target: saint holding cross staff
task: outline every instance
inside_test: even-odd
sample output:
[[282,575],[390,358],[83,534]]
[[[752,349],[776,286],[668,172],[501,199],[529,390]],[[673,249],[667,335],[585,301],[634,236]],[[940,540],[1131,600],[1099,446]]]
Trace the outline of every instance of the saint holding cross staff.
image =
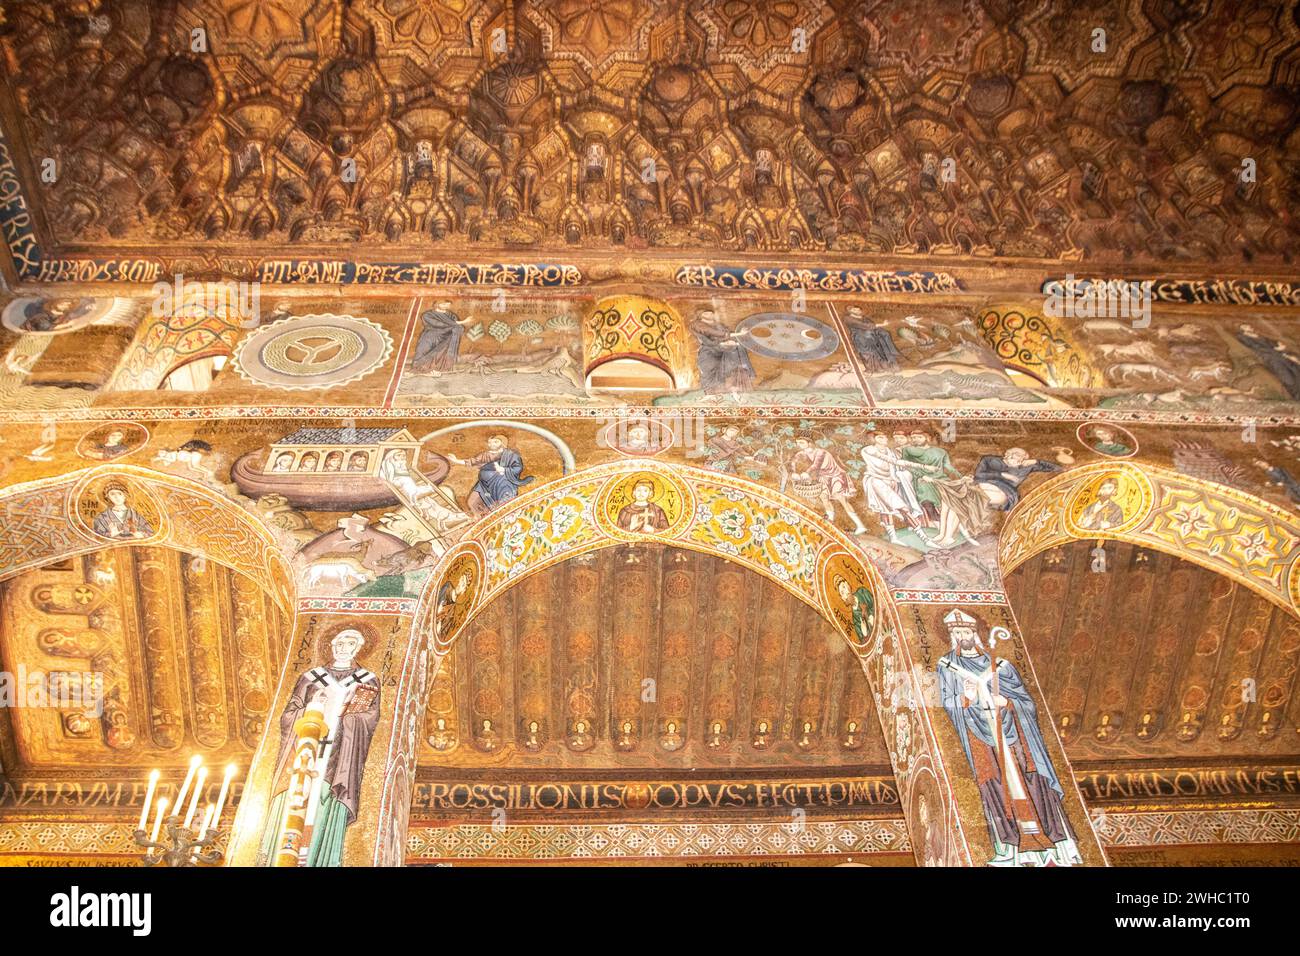
[[1074,865],[1082,861],[1062,804],[1063,791],[1038,724],[1037,708],[1019,672],[1010,661],[994,658],[991,652],[998,639],[1010,640],[1010,632],[1001,626],[990,631],[990,648],[986,652],[974,617],[954,607],[945,617],[953,649],[939,660],[938,673],[942,705],[951,718],[975,777],[996,855],[989,865]]

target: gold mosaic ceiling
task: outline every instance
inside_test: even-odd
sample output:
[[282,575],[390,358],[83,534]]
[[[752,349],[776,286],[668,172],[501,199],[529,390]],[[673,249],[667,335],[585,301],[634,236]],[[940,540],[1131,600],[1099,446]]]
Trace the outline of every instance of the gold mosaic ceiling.
[[261,737],[271,711],[276,677],[291,627],[254,581],[213,562],[166,548],[110,548],[30,570],[0,583],[0,662],[7,673],[31,674],[55,694],[60,684],[95,672],[102,681],[103,707],[6,707],[0,715],[0,774],[13,780],[65,769],[116,771],[126,775],[156,764],[181,764],[197,746],[215,759],[247,759]]
[[[1128,0],[1068,4],[1009,0],[874,0],[820,4],[762,0],[638,3],[631,0],[191,0],[67,0],[7,5],[0,40],[6,79],[4,126],[46,250],[122,253],[178,244],[232,256],[286,246],[327,252],[355,244],[406,252],[458,248],[741,250],[940,256],[1283,264],[1299,247],[1294,210],[1300,197],[1300,26],[1295,5],[1217,0],[1197,4]],[[55,159],[55,182],[39,179],[46,158]],[[1255,161],[1255,183],[1239,176],[1246,158]]]

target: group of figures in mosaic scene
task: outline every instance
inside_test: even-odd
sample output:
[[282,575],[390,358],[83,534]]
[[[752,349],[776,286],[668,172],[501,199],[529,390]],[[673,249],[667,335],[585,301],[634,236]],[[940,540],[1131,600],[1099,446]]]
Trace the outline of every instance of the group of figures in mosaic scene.
[[[1043,314],[1042,304],[997,306],[978,312],[949,305],[910,309],[897,304],[761,297],[746,300],[630,297],[541,299],[516,291],[504,295],[419,300],[403,313],[399,302],[364,317],[278,301],[265,320],[245,324],[235,312],[195,308],[164,317],[151,314],[147,299],[20,297],[4,309],[4,328],[14,336],[0,371],[0,386],[22,407],[89,403],[95,395],[153,390],[233,394],[234,383],[273,393],[361,385],[383,398],[386,379],[395,407],[552,401],[567,405],[613,404],[638,394],[654,406],[726,406],[1047,409],[1072,407],[1285,413],[1300,403],[1300,347],[1290,332],[1263,314],[1229,327],[1197,316],[1170,318],[1159,312],[1145,323],[1100,315],[1069,322]],[[95,355],[90,366],[73,360],[88,351]]]

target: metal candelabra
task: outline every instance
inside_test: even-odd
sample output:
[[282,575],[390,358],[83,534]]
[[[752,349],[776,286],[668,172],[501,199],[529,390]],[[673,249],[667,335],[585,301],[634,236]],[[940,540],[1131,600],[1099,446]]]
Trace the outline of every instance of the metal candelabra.
[[[202,766],[202,756],[196,755],[191,758],[186,775],[168,815],[169,801],[164,797],[158,799],[151,832],[145,830],[160,774],[156,768],[149,775],[148,786],[138,825],[133,834],[133,842],[146,850],[141,862],[147,866],[165,865],[171,867],[179,867],[217,864],[224,856],[216,845],[222,813],[236,768],[232,763],[226,767],[216,804],[207,803],[197,828],[194,823],[199,799],[207,779],[208,769]],[[189,803],[183,817],[181,812],[188,795]]]

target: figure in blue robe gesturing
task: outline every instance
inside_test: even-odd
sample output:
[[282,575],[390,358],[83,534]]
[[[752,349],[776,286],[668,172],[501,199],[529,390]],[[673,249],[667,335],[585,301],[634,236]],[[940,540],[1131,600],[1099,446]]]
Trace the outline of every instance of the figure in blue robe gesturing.
[[534,480],[534,476],[523,476],[524,463],[521,454],[508,447],[506,438],[500,434],[488,438],[488,446],[485,451],[469,459],[461,459],[453,455],[446,456],[454,464],[479,468],[478,479],[469,497],[469,508],[474,515],[482,515],[517,497],[520,487]]
[[425,311],[420,317],[424,327],[420,334],[410,365],[412,373],[437,375],[454,370],[459,360],[459,349],[464,333],[464,327],[474,321],[472,316],[462,320],[452,311],[450,302],[439,302],[435,309]]

